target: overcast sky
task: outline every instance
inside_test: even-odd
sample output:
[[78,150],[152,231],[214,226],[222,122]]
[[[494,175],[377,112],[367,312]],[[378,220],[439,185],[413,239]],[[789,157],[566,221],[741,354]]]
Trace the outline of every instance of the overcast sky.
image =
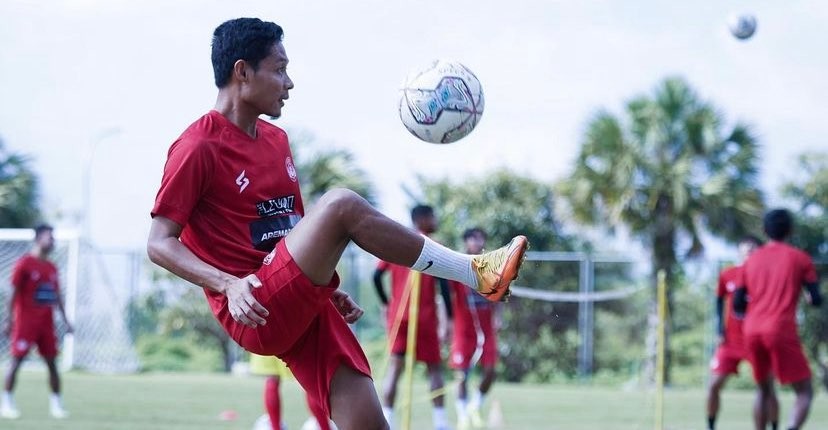
[[[112,0],[1,0],[0,11],[0,136],[12,150],[29,154],[42,181],[43,205],[49,219],[61,226],[80,225],[83,169],[90,166],[92,237],[101,247],[143,247],[152,205],[168,146],[190,123],[213,107],[216,95],[209,56],[212,30],[224,20],[241,16],[257,16],[283,25],[290,73],[296,85],[277,124],[290,130],[309,130],[321,142],[350,149],[379,186],[381,209],[403,222],[409,201],[400,184],[414,184],[414,174],[460,178],[504,167],[551,182],[568,174],[589,115],[603,107],[619,112],[625,100],[649,90],[664,76],[681,75],[733,120],[751,123],[762,141],[762,183],[776,204],[775,189],[790,175],[793,158],[803,151],[828,151],[828,108],[827,1],[740,1],[702,0],[693,2],[637,1],[515,1],[445,0],[392,1]],[[487,108],[476,131],[454,145],[438,146],[417,141],[401,126],[396,108],[399,85],[408,72],[436,58],[456,59],[472,69],[483,83]],[[758,33],[749,42],[739,42],[727,33],[727,17],[742,10],[756,14]],[[86,158],[94,141],[99,141],[91,163]]]

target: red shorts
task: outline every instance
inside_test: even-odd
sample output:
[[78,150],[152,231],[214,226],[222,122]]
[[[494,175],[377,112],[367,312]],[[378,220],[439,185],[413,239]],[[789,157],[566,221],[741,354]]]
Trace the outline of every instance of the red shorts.
[[776,333],[762,333],[746,335],[745,342],[747,357],[753,368],[754,379],[757,383],[767,380],[772,370],[777,380],[784,385],[805,380],[811,378],[811,372],[796,330]]
[[57,347],[57,340],[55,334],[54,325],[51,320],[43,321],[28,321],[22,319],[15,322],[14,328],[11,338],[11,355],[16,358],[22,358],[26,356],[33,345],[37,346],[39,354],[44,358],[49,359],[55,358],[58,352]]
[[497,336],[494,327],[493,307],[487,306],[470,308],[472,318],[464,317],[458,312],[455,316],[455,328],[452,341],[450,367],[454,369],[462,370],[469,369],[474,363],[478,363],[484,367],[494,367],[497,361]]
[[226,304],[214,311],[216,317],[233,339],[245,349],[255,354],[276,356],[283,360],[307,393],[311,409],[322,411],[330,418],[329,394],[332,377],[341,364],[371,377],[368,361],[351,329],[329,299],[339,284],[339,277],[335,274],[329,285],[315,286],[301,271],[284,245],[284,241],[280,241],[275,250],[265,259],[266,263],[255,273],[262,283],[262,287],[252,290],[253,295],[269,312],[266,325],[252,328],[243,325],[232,319]]
[[[434,364],[442,362],[438,337],[438,328],[435,320],[433,324],[422,322],[418,325],[417,330],[415,353],[415,360],[421,362],[428,364]],[[391,353],[397,355],[405,355],[407,346],[408,321],[401,321],[395,337],[394,337],[391,348]],[[389,322],[389,327],[393,327],[393,322]]]
[[725,344],[720,344],[710,362],[710,368],[712,372],[717,375],[725,375],[738,374],[738,367],[741,361],[746,359],[746,355],[744,349],[730,346]]

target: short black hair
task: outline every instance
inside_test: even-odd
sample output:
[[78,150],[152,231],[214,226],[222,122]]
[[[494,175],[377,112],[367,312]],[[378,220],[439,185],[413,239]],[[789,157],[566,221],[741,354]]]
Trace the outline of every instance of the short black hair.
[[478,227],[471,227],[473,228],[466,229],[463,233],[462,237],[464,241],[470,238],[475,235],[480,235],[485,239],[483,240],[487,239],[487,235],[483,229]]
[[237,18],[223,23],[216,28],[213,34],[211,59],[214,71],[215,85],[221,89],[229,83],[235,62],[239,60],[243,60],[249,63],[254,70],[258,68],[260,61],[268,56],[273,45],[282,41],[283,31],[280,26],[272,22],[266,22],[256,18]]
[[754,235],[744,235],[739,241],[740,245],[742,243],[750,243],[758,247],[762,246],[763,245],[763,241],[761,239]]
[[53,231],[54,229],[51,225],[44,223],[42,223],[37,225],[34,229],[35,233],[35,238],[39,237],[41,234],[47,231]]
[[419,204],[412,208],[410,214],[412,222],[413,221],[434,215],[434,211],[432,207],[427,205]]
[[783,240],[791,234],[793,227],[793,218],[790,212],[785,209],[773,209],[766,214],[763,221],[764,229],[765,232],[771,239],[779,241]]

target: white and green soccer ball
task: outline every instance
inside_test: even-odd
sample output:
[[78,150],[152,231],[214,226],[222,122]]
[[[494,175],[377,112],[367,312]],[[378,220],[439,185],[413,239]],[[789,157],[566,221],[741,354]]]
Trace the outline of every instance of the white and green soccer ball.
[[446,144],[454,142],[466,136],[476,127],[483,113],[485,101],[481,84],[473,72],[461,63],[455,61],[437,60],[427,66],[410,74],[400,90],[399,113],[401,120],[410,133],[424,141],[437,144]]

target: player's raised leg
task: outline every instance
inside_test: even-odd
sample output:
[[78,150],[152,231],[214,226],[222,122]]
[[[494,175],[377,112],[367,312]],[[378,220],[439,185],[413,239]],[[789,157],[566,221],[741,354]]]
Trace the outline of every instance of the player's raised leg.
[[421,235],[381,214],[359,195],[347,189],[336,189],[325,194],[308,214],[302,219],[285,239],[287,249],[302,272],[315,284],[324,285],[332,279],[337,264],[348,243],[352,241],[371,254],[383,260],[408,267],[436,277],[455,280],[470,286],[491,301],[498,301],[507,296],[510,283],[516,277],[528,244],[525,237],[517,236],[506,246],[497,250],[477,256],[471,256],[453,251]]

